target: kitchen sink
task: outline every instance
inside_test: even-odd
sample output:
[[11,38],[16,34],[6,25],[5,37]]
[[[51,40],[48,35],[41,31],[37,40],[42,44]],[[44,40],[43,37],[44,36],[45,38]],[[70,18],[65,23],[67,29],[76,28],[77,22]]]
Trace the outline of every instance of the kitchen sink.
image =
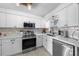
[[56,35],[54,35],[50,33],[46,35],[53,36],[54,37]]

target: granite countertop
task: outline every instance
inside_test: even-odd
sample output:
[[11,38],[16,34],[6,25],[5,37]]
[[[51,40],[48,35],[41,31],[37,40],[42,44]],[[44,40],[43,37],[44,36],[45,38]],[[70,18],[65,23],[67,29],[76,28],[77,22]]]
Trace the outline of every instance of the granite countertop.
[[22,36],[7,36],[3,37],[4,36],[0,37],[0,40],[7,39],[11,39],[18,38],[22,38]]
[[74,38],[68,38],[60,36],[53,36],[47,35],[49,36],[53,39],[55,39],[65,43],[73,45],[79,47],[79,41]]
[[17,32],[13,31],[15,32],[2,32],[2,35],[0,35],[0,40],[7,39],[12,39],[17,38],[21,38],[23,34],[22,32]]
[[19,38],[25,39],[32,38],[36,38],[36,36],[32,36],[24,37],[21,35],[18,35],[14,36],[2,36],[1,35],[0,40],[6,39],[10,39]]

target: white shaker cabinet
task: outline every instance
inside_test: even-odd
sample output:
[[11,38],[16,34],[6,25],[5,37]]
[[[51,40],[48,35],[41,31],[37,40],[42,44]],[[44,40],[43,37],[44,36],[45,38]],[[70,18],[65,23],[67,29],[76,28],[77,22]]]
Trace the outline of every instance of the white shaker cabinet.
[[47,46],[47,35],[45,35],[47,34],[43,35],[43,45],[46,50]]
[[36,47],[40,47],[43,46],[43,35],[36,35]]
[[14,38],[12,39],[6,39],[2,40],[2,55],[4,56],[9,55],[13,55],[17,53],[22,52],[22,40],[19,38]]
[[72,4],[68,6],[67,9],[67,20],[68,26],[78,26],[79,21],[78,18],[79,14],[78,16],[78,4]]
[[25,17],[20,16],[11,14],[7,14],[7,26],[5,27],[12,27],[23,28],[23,22],[25,21]]
[[[4,56],[8,55],[12,55],[13,52],[12,51],[13,47],[12,49],[12,43],[10,41],[12,40],[9,39],[5,39],[7,40],[2,40],[2,55]],[[12,53],[11,54],[11,52],[12,52]]]
[[17,16],[17,21],[16,19],[17,22],[16,27],[19,28],[23,28],[23,24],[26,20],[26,18],[22,16]]
[[7,23],[6,27],[16,27],[18,18],[17,17],[16,15],[11,14],[7,14]]
[[67,24],[67,20],[66,22],[67,18],[66,13],[66,9],[64,9],[56,13],[56,15],[58,20],[57,25],[58,27],[62,27]]
[[6,14],[4,13],[0,13],[0,27],[5,27],[6,25]]
[[18,53],[22,52],[22,38],[16,38],[13,46],[14,46],[14,50],[15,54]]
[[53,40],[51,36],[47,36],[47,47],[46,48],[50,55],[53,55]]
[[2,52],[1,49],[2,51],[1,46],[1,39],[0,41],[0,57],[2,53],[1,52]]
[[36,23],[35,27],[38,28],[46,28],[46,24],[45,26],[46,22],[40,19],[36,19],[35,23]]
[[53,41],[52,37],[47,35],[43,35],[43,44],[44,48],[48,51],[50,55],[53,55]]
[[0,57],[1,55],[1,45],[0,47]]

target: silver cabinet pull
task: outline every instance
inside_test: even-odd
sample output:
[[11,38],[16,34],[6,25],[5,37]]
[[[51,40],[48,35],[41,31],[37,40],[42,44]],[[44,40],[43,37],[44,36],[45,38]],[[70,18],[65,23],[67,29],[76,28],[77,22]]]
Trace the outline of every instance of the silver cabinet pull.
[[14,44],[14,42],[11,43]]
[[10,40],[13,45],[15,41],[15,40],[16,39],[11,39],[13,40]]

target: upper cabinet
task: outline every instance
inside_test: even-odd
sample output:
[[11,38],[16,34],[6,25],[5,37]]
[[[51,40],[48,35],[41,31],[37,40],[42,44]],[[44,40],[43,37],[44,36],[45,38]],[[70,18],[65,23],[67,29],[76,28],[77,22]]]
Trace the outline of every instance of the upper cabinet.
[[8,14],[7,15],[7,19],[6,17],[7,21],[6,27],[16,27],[18,18],[16,15]]
[[[5,9],[1,10],[0,11],[0,27],[4,27],[11,28],[9,27],[14,28],[14,27],[17,28],[23,28],[23,23],[26,22],[30,22],[35,23],[35,27],[38,28],[45,28],[45,23],[42,19],[41,17],[35,17],[32,15],[27,14],[23,13],[19,14],[21,13],[17,11],[15,12],[14,10],[14,13],[11,9],[10,11]],[[7,11],[2,11],[5,10]],[[29,15],[29,16],[28,17],[28,15]]]
[[45,21],[38,19],[36,19],[35,23],[35,27],[38,28],[46,28],[45,23]]
[[66,13],[66,9],[64,9],[60,11],[55,14],[56,15],[58,20],[57,25],[58,27],[62,27],[67,24],[67,23],[66,19],[67,21]]
[[74,26],[78,26],[79,25],[78,14],[78,4],[72,4],[68,5],[68,6],[64,8],[60,11],[57,13],[56,13],[58,17],[58,21],[59,19],[57,26],[60,27],[65,26],[63,25]]
[[4,13],[0,13],[0,27],[5,27],[6,25],[6,14]]
[[78,26],[79,25],[78,16],[78,4],[73,4],[69,5],[66,9],[67,13],[67,22],[68,26]]
[[0,13],[0,27],[13,27],[22,28],[23,27],[23,23],[25,20],[25,18],[17,15],[5,13]]
[[57,26],[60,27],[64,27],[64,25],[73,26],[79,26],[79,4],[75,3],[70,3],[72,4],[62,4],[57,8],[50,13],[46,16],[48,18],[53,16],[57,16],[58,21]]
[[23,28],[23,24],[26,19],[25,17],[16,15],[11,14],[7,14],[7,23],[6,27],[12,27]]

